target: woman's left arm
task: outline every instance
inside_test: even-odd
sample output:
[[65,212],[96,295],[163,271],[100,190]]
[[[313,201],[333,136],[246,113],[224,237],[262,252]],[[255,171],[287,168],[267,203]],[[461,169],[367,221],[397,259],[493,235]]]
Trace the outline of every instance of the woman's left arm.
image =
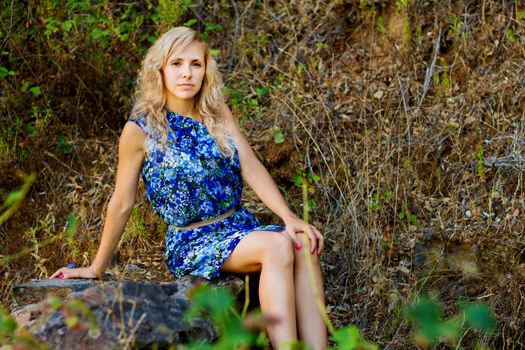
[[267,170],[258,159],[245,137],[241,133],[233,116],[227,105],[223,104],[221,108],[221,113],[224,118],[238,152],[242,176],[246,182],[255,192],[265,205],[284,221],[286,228],[286,233],[291,237],[297,248],[301,246],[296,234],[298,232],[303,232],[308,235],[311,243],[310,253],[313,254],[317,249],[317,254],[320,256],[324,245],[324,239],[320,232],[313,226],[300,219],[290,210],[272,178]]

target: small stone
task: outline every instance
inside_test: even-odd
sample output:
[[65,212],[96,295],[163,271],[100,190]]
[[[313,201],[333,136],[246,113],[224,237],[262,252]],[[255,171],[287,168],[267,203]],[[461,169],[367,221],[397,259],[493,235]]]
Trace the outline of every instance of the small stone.
[[402,265],[398,265],[400,266],[397,266],[396,270],[406,275],[409,275],[410,273],[409,269],[406,267]]
[[382,92],[384,91],[379,90],[375,93],[374,93],[373,97],[377,99],[381,99],[382,98],[384,93]]
[[465,217],[469,218],[472,217],[472,213],[471,210],[467,210],[466,212],[465,210]]

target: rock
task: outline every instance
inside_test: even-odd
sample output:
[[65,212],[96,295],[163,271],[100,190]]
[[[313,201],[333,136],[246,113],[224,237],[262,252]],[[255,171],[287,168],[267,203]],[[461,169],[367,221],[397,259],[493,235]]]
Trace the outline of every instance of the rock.
[[374,98],[378,99],[382,99],[384,92],[380,90],[376,91],[373,95]]
[[29,304],[38,303],[50,295],[64,297],[73,292],[77,292],[103,283],[103,280],[87,279],[67,279],[49,278],[40,280],[33,279],[29,282],[24,284],[14,286],[12,290],[14,299],[18,306],[21,306]]
[[[23,301],[32,300],[28,295],[33,287],[41,294],[63,296],[67,291],[78,290],[68,294],[62,307],[54,312],[48,299],[28,305],[13,312],[13,316],[39,341],[52,349],[68,349],[97,350],[121,348],[134,348],[138,349],[154,347],[167,348],[169,344],[186,343],[194,339],[210,342],[216,338],[217,332],[213,325],[202,319],[196,319],[190,324],[183,322],[182,317],[190,302],[188,292],[193,288],[204,282],[212,283],[200,277],[187,276],[173,282],[162,284],[128,280],[118,281],[103,281],[70,279],[60,280],[50,279],[38,281],[34,280],[23,286],[17,286],[18,299]],[[228,286],[237,296],[244,288],[243,281],[235,277],[226,277],[215,285]],[[89,330],[89,326],[94,319],[98,325],[98,331]],[[68,328],[66,324],[76,317],[78,321],[76,326]],[[78,304],[85,305],[85,311],[80,311]]]
[[428,259],[428,250],[427,246],[423,243],[419,241],[415,243],[413,256],[412,263],[412,269],[414,270],[418,270],[422,268],[427,261]]

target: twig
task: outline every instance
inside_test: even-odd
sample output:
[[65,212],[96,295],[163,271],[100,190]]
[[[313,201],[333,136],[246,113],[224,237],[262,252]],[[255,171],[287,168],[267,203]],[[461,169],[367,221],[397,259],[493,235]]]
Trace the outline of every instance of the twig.
[[437,58],[439,51],[440,46],[441,28],[438,33],[437,37],[434,42],[434,52],[432,61],[431,66],[427,68],[423,87],[423,91],[415,110],[413,114],[413,119],[416,118],[420,110],[420,108],[424,100],[432,80],[433,75]]
[[233,7],[234,11],[235,18],[234,25],[234,35],[231,48],[230,49],[230,58],[228,64],[228,72],[231,72],[235,63],[236,57],[235,52],[236,48],[236,44],[238,36],[239,24],[239,15],[236,1],[235,0],[231,0],[231,3]]
[[484,160],[483,165],[486,167],[496,167],[509,168],[513,170],[520,171],[525,171],[525,159],[521,157],[506,157],[502,158],[488,158]]
[[250,301],[249,292],[249,276],[247,273],[245,276],[245,301],[244,306],[242,312],[242,318],[245,318]]

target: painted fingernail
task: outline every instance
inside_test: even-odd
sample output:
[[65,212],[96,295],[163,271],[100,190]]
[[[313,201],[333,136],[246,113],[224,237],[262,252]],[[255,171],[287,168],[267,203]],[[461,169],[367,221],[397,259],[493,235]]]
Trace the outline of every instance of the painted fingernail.
[[60,273],[57,277],[60,279],[64,279],[64,277],[63,273]]
[[298,241],[295,246],[296,246],[296,249],[300,249],[301,245]]

